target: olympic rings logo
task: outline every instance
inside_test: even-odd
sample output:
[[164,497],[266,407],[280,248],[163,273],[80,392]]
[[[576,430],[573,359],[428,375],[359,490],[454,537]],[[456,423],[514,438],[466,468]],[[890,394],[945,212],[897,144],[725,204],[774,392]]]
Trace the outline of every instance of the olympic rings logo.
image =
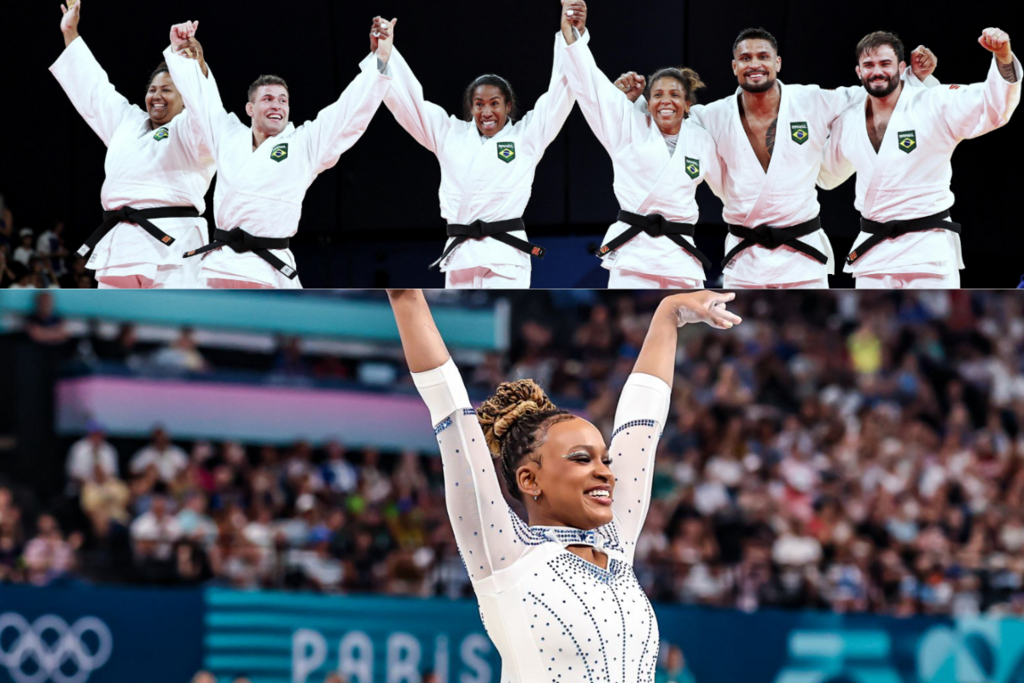
[[[112,653],[113,637],[107,625],[97,617],[83,617],[70,626],[57,615],[42,615],[31,624],[18,613],[8,612],[0,615],[0,665],[6,667],[12,679],[17,683],[85,683],[92,672],[104,665]],[[95,650],[83,638],[88,634],[90,643],[95,641]],[[11,631],[16,634],[11,641]]]

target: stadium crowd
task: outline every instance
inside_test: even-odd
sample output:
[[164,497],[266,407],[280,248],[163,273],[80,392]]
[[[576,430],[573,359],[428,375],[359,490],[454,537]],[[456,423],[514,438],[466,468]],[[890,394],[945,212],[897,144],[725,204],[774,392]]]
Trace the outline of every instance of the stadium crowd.
[[69,251],[64,240],[64,221],[56,220],[49,229],[38,231],[26,226],[16,228],[11,210],[0,193],[0,288],[25,289],[92,288],[97,285],[91,271],[86,268],[86,259]]
[[[653,503],[637,551],[636,574],[653,599],[752,609],[764,607],[809,608],[902,615],[1024,613],[1024,319],[1020,298],[1001,292],[847,293],[743,292],[733,304],[746,322],[728,333],[697,325],[683,328],[672,411],[657,456]],[[238,587],[274,586],[336,592],[466,596],[472,594],[445,512],[440,459],[434,453],[351,451],[342,443],[276,446],[233,443],[184,443],[157,427],[144,447],[109,437],[94,423],[67,455],[67,489],[60,502],[30,521],[9,490],[0,488],[0,582],[123,581],[169,584],[212,582]],[[608,435],[618,395],[636,357],[659,295],[561,291],[544,297],[505,293],[514,312],[512,347],[462,371],[478,398],[507,378],[534,377],[556,399],[585,407],[586,414]],[[304,358],[296,345],[284,344],[273,366],[311,374],[325,359]]]

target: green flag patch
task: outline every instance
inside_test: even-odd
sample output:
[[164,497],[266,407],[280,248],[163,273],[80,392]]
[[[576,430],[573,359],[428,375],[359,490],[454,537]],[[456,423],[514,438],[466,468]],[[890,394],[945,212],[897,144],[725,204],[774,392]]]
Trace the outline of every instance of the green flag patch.
[[272,150],[270,156],[273,161],[278,162],[285,160],[288,156],[288,143],[282,143],[275,146]]
[[809,128],[807,122],[791,122],[791,136],[794,142],[801,145],[805,143],[809,138]]
[[916,137],[916,132],[912,130],[910,131],[898,132],[898,144],[901,151],[908,154],[915,150],[917,146]]
[[506,163],[511,163],[516,158],[515,143],[511,142],[499,142],[497,145],[497,155],[499,159]]
[[700,173],[700,164],[699,159],[696,159],[685,157],[685,169],[688,176],[692,179],[696,179]]
[[165,127],[161,127],[155,131],[153,138],[158,141],[166,140],[169,136],[169,130]]

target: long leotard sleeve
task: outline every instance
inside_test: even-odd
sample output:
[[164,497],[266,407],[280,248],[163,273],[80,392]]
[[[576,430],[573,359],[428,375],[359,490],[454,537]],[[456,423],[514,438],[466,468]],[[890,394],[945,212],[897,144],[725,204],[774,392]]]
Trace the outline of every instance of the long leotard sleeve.
[[68,45],[50,69],[79,113],[108,147],[115,132],[125,118],[134,115],[143,116],[144,112],[138,107],[131,105],[125,97],[118,93],[82,37],[78,37]]
[[444,471],[446,505],[459,549],[471,580],[477,583],[490,577],[494,572],[510,566],[522,553],[525,547],[517,534],[517,527],[523,524],[505,501],[488,447],[458,370],[450,358],[443,366],[428,371],[412,374],[417,389],[429,409],[441,454]]
[[612,471],[616,478],[614,493],[613,512],[628,561],[632,563],[636,545],[649,509],[654,471],[655,452],[668,414],[671,390],[664,381],[654,376],[642,373],[632,373],[626,382],[618,403],[609,450],[612,461]]

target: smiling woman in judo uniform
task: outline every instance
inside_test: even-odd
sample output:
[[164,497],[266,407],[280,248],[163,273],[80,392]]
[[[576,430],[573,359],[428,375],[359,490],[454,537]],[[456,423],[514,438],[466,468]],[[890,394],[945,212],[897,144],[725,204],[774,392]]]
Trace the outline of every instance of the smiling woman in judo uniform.
[[[621,392],[609,447],[595,425],[556,407],[531,379],[504,383],[474,412],[458,370],[450,357],[421,291],[389,292],[407,361],[417,388],[428,407],[443,460],[446,504],[457,543],[479,602],[484,625],[502,658],[502,683],[533,683],[539,681],[603,681],[610,683],[653,681],[659,643],[657,619],[632,569],[634,550],[649,507],[658,440],[668,415],[679,325],[700,321],[725,330],[742,321],[724,307],[735,295],[708,291],[675,295],[660,302],[633,370]],[[510,495],[523,502],[528,517],[525,523],[503,498],[496,465]]]
[[[441,107],[424,99],[422,87],[398,49],[393,52],[388,69],[394,80],[384,103],[413,138],[437,156],[441,166],[440,204],[449,239],[441,257],[433,265],[445,272],[447,288],[529,288],[532,256],[543,258],[544,249],[528,242],[522,216],[530,197],[536,168],[549,144],[555,139],[575,104],[559,62],[562,50],[556,41],[552,75],[548,92],[539,98],[533,110],[516,121],[516,101],[511,85],[498,75],[484,75],[475,80],[465,92],[463,118],[448,115]],[[585,32],[585,9],[576,14],[577,31]],[[386,32],[391,26],[377,27]],[[565,43],[560,35],[555,40]]]
[[571,9],[563,11],[562,29],[565,55],[562,61],[569,84],[592,130],[612,158],[615,176],[614,189],[621,208],[617,222],[609,228],[598,254],[603,260],[602,266],[610,271],[609,286],[613,288],[702,288],[710,262],[694,247],[693,234],[700,213],[694,196],[698,185],[705,180],[716,194],[721,194],[721,168],[714,140],[708,132],[688,119],[689,108],[695,103],[694,91],[704,86],[696,73],[688,69],[662,69],[650,78],[645,100],[649,104],[646,112],[634,106],[599,69],[589,48],[591,31],[577,40],[573,31]]
[[182,252],[202,246],[207,238],[204,197],[215,172],[214,160],[205,144],[194,115],[183,107],[182,99],[165,66],[161,65],[151,77],[143,111],[117,92],[78,32],[82,1],[65,6],[61,27],[67,47],[50,69],[82,116],[107,146],[104,181],[101,192],[104,222],[77,252],[88,257],[87,267],[95,270],[99,288],[136,288],[197,287],[196,270],[182,259]]

